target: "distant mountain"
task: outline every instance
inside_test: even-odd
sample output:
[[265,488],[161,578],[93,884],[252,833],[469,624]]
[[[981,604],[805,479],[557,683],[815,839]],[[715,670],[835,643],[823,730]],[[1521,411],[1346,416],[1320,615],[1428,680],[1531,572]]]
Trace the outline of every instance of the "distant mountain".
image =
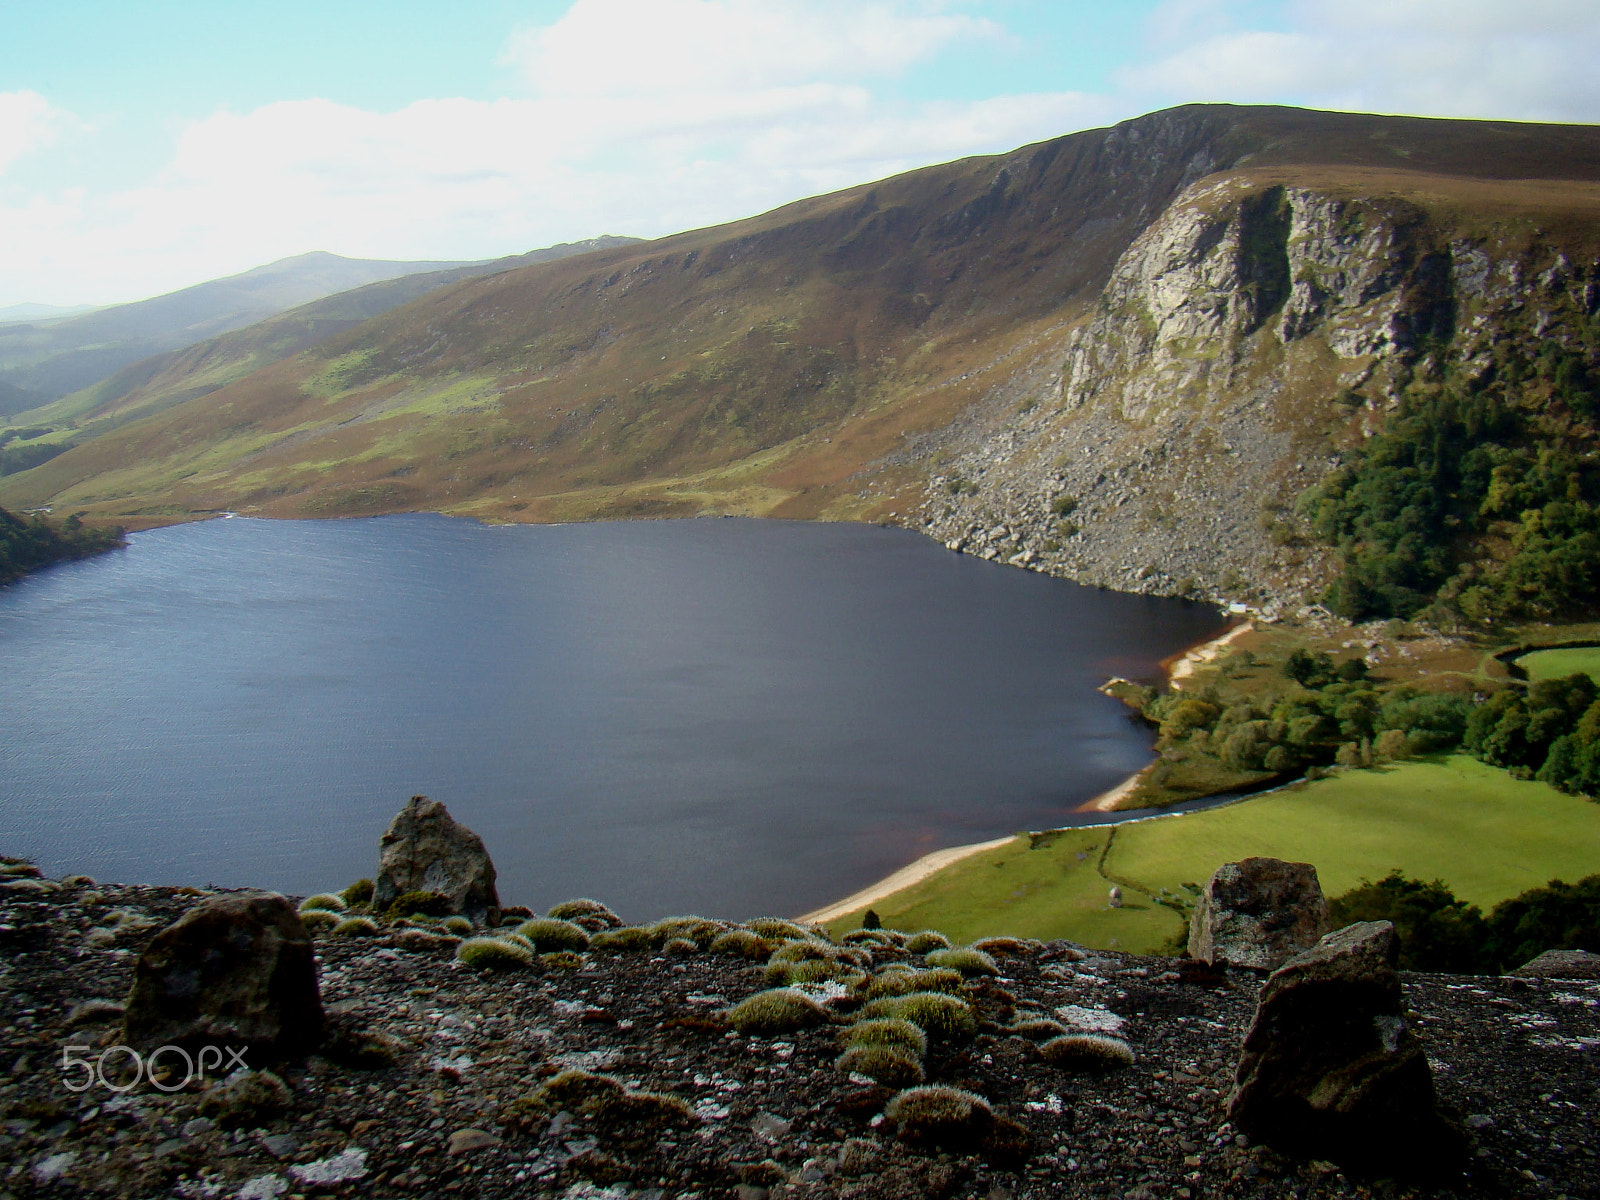
[[[461,280],[630,244],[638,239],[608,235],[444,270],[404,275],[330,295],[241,328],[184,347],[143,358],[84,389],[31,411],[14,410],[12,423],[51,426],[63,431],[62,443],[80,442],[128,421],[153,414],[173,404],[203,396],[243,376],[298,353],[352,327],[443,286]],[[0,414],[5,410],[4,384],[0,382]]]
[[43,404],[90,385],[125,366],[161,351],[183,347],[319,298],[381,280],[472,265],[464,262],[408,262],[350,259],[323,252],[312,252],[142,301],[94,310],[79,316],[0,325],[0,415]]
[[40,321],[55,320],[93,311],[99,306],[89,305],[62,306],[34,303],[22,303],[0,308],[0,324],[4,324],[25,321]]

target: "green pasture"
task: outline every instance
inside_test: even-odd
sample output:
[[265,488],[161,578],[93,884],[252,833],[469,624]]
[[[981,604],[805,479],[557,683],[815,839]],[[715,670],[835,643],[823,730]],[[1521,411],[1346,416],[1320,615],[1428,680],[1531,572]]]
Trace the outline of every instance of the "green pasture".
[[1585,673],[1600,682],[1600,647],[1580,647],[1534,651],[1515,660],[1527,672],[1530,680],[1535,682],[1546,679],[1566,677],[1578,673]]
[[[1036,838],[1020,837],[999,848],[964,859],[922,882],[871,905],[886,926],[907,930],[935,927],[962,941],[997,934],[1068,938],[1090,946],[1138,952],[1155,952],[1183,930],[1184,917],[1158,900],[1190,897],[1219,864],[1255,855],[1314,863],[1330,897],[1397,868],[1414,877],[1444,880],[1458,896],[1484,908],[1555,878],[1574,880],[1600,871],[1600,805],[1458,755],[1367,770],[1355,770],[1219,809]],[[831,924],[836,933],[859,926],[858,911]],[[1124,906],[1112,910],[1107,893],[1114,882],[1123,888]]]

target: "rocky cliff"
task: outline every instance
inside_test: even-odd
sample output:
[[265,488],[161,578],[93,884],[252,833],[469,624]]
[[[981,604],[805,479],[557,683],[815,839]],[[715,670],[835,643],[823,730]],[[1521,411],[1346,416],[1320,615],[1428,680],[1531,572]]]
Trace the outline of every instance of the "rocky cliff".
[[1121,255],[1092,312],[1037,350],[1029,371],[988,395],[929,487],[929,528],[954,548],[1120,589],[1251,601],[1273,610],[1307,603],[1328,582],[1330,556],[1309,544],[1293,512],[1294,500],[1380,425],[1405,391],[1453,376],[1480,378],[1511,355],[1533,359],[1549,344],[1591,353],[1600,286],[1594,228],[1562,223],[1537,190],[1386,172],[1357,188],[1304,171],[1243,171],[1200,180],[1184,191]]

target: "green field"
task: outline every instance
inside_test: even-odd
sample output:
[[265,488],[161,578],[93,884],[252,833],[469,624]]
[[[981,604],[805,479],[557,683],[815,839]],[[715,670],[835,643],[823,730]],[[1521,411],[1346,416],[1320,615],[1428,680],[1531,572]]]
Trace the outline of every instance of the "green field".
[[[1313,862],[1330,897],[1397,868],[1414,877],[1443,879],[1459,896],[1487,910],[1498,902],[1557,877],[1571,881],[1600,871],[1600,805],[1535,782],[1523,782],[1464,755],[1381,768],[1355,771],[1208,812],[1145,820],[1110,828],[1068,831],[1031,849],[1027,836],[962,861],[872,906],[887,926],[903,929],[937,928],[962,941],[995,934],[1068,938],[1090,946],[1140,952],[1155,951],[1183,929],[1183,917],[1155,900],[1156,895],[1191,896],[1185,884],[1202,884],[1219,864],[1253,855]],[[1112,881],[1124,887],[1124,907],[1112,910],[1106,901]],[[831,925],[836,933],[859,925],[860,913],[852,913]]]
[[1516,659],[1518,665],[1526,670],[1530,680],[1535,682],[1552,678],[1564,678],[1576,673],[1585,673],[1600,682],[1600,646],[1535,651]]

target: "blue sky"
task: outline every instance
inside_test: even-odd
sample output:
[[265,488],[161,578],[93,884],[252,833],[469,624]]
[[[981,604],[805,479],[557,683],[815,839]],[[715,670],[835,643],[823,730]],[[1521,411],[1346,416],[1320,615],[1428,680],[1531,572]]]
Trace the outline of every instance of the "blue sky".
[[359,0],[260,3],[0,2],[0,302],[101,303],[138,298],[315,248],[368,258],[480,258],[608,232],[653,236],[750,214],[801,196],[968,154],[992,152],[1186,101],[1268,102],[1436,115],[1579,121],[1600,120],[1600,5],[1593,0],[1053,0],[478,0],[465,4]]

